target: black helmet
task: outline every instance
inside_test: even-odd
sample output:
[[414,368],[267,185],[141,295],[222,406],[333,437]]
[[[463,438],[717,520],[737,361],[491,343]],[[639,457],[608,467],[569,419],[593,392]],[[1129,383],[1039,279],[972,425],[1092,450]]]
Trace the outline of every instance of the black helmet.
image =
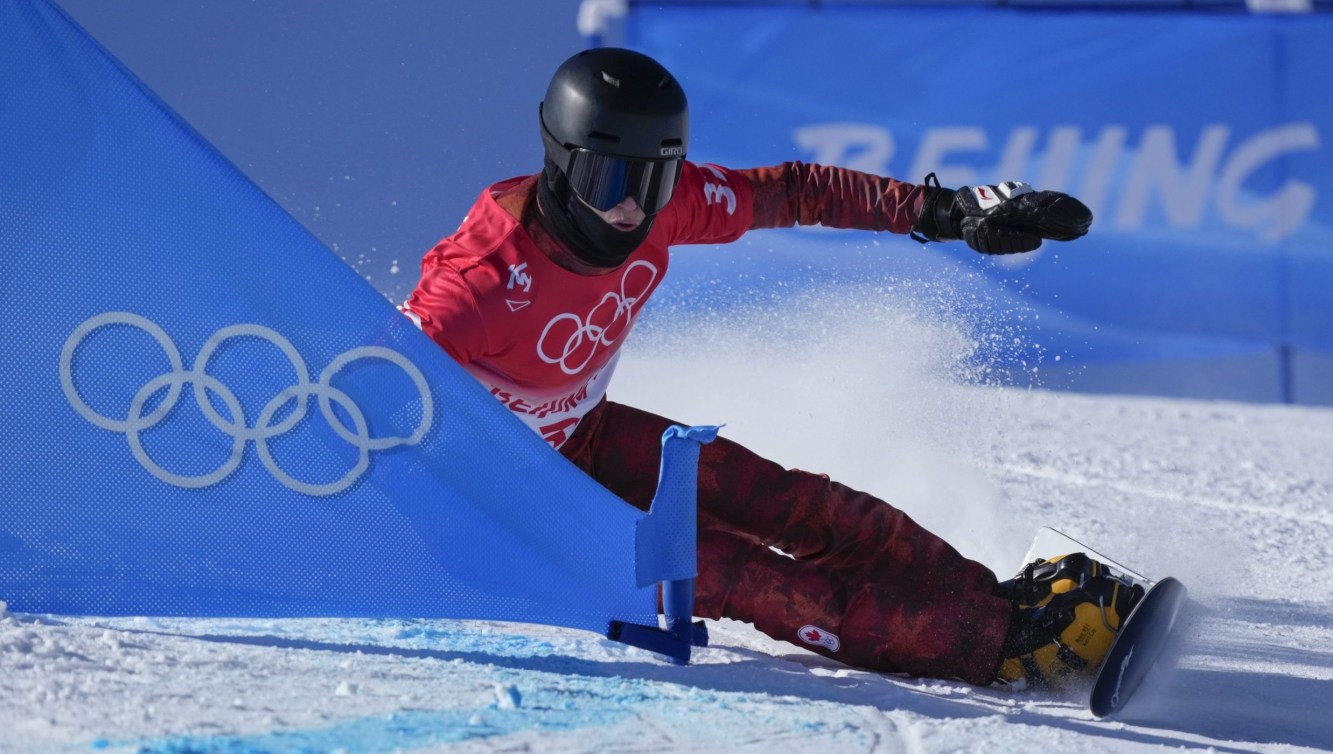
[[547,160],[566,177],[569,189],[594,209],[605,211],[632,195],[647,214],[652,216],[668,203],[678,178],[688,143],[688,106],[680,85],[666,69],[648,56],[627,49],[599,48],[577,53],[556,70],[538,112]]

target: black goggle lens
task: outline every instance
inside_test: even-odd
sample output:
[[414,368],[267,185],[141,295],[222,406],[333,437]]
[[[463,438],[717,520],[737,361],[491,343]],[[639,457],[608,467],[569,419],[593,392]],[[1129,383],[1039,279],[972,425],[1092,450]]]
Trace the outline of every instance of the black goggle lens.
[[680,173],[681,159],[655,160],[638,160],[607,155],[580,149],[570,150],[569,164],[566,173],[570,187],[585,203],[599,211],[607,211],[628,197],[633,197],[646,214],[654,214],[662,209],[669,201]]

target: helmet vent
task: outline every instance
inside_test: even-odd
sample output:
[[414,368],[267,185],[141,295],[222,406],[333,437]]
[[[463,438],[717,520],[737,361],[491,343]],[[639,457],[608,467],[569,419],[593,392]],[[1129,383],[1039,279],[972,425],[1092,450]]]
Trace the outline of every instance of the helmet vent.
[[670,138],[662,140],[661,146],[665,147],[682,146],[683,144],[683,140],[679,138]]
[[595,131],[592,131],[588,133],[590,139],[598,139],[615,143],[619,143],[620,139],[618,136]]
[[603,80],[610,85],[616,87],[620,87],[621,83],[620,80],[612,76],[608,72],[602,71],[601,75]]

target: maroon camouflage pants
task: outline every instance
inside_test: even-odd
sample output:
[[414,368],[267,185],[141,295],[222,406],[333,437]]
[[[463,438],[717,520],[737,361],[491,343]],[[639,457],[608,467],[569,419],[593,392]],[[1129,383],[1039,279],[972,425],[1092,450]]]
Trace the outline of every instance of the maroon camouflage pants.
[[[699,617],[746,620],[769,636],[797,644],[850,665],[881,671],[964,680],[981,685],[993,680],[1011,610],[1010,603],[990,593],[997,580],[988,568],[966,558],[888,503],[815,474],[783,468],[722,437],[700,448],[698,518],[699,530],[695,612]],[[647,511],[658,481],[662,434],[673,421],[605,400],[588,414],[560,452],[615,494]]]

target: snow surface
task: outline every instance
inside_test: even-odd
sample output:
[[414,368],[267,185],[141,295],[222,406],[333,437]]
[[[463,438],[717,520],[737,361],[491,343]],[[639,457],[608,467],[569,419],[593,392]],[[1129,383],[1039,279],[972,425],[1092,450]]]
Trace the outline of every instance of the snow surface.
[[844,667],[733,622],[710,623],[712,642],[685,668],[589,633],[541,626],[455,621],[117,619],[14,615],[0,606],[0,752],[173,752],[613,751],[900,752],[979,751],[1145,752],[1178,749],[1279,752],[1333,749],[1333,584],[1328,577],[1333,539],[1333,410],[1064,394],[987,387],[970,328],[899,302],[883,290],[863,289],[799,297],[785,304],[666,328],[649,326],[623,360],[613,397],[687,422],[726,423],[725,433],[783,463],[825,473],[893,501],[975,558],[1006,574],[1016,568],[1036,527],[1049,523],[1152,576],[1177,575],[1192,589],[1180,630],[1142,689],[1116,720],[1095,721],[1080,698],[976,688],[956,682],[888,677]]

